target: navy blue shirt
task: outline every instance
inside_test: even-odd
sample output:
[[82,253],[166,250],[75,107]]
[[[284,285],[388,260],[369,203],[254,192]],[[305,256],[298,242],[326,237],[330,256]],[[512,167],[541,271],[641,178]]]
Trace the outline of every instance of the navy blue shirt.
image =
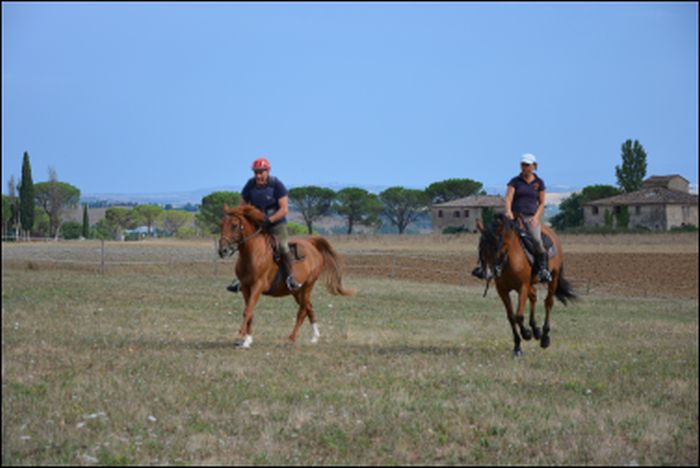
[[531,183],[526,182],[521,174],[511,179],[507,185],[514,187],[515,191],[511,208],[514,214],[521,214],[530,216],[534,215],[538,208],[539,204],[539,196],[540,192],[545,190],[545,185],[543,180],[536,175]]
[[[241,194],[244,201],[256,207],[268,216],[270,216],[280,209],[279,199],[288,195],[288,191],[282,182],[274,176],[269,176],[268,181],[266,186],[261,188],[256,185],[255,178],[249,179],[243,189]],[[287,222],[286,216],[274,223],[274,225],[282,224]]]

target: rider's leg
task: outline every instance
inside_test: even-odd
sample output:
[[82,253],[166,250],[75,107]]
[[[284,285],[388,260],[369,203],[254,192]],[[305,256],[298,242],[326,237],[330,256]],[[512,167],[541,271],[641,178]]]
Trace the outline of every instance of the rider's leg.
[[282,263],[285,270],[287,287],[292,291],[298,290],[302,285],[295,280],[293,276],[293,270],[291,254],[288,244],[288,236],[287,225],[284,223],[273,227],[272,232],[276,239],[280,250]]
[[548,255],[543,243],[541,231],[541,224],[539,223],[534,227],[530,222],[531,217],[526,217],[525,219],[527,228],[535,242],[535,247],[537,251],[538,277],[541,282],[547,282],[551,281],[551,274],[548,268]]

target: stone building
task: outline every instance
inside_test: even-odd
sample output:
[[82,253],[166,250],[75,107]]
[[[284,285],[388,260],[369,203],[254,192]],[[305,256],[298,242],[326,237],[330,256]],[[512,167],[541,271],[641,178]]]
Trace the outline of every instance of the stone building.
[[583,204],[585,226],[605,226],[606,215],[619,215],[626,206],[629,214],[629,228],[643,227],[655,230],[669,230],[673,227],[681,227],[685,225],[691,225],[698,226],[698,195],[689,194],[689,181],[679,175],[653,176],[645,180],[640,190],[590,202]]
[[444,229],[448,227],[463,228],[471,233],[476,231],[476,219],[482,218],[482,213],[484,208],[488,208],[493,209],[495,213],[505,213],[505,201],[503,197],[499,195],[475,195],[443,203],[435,204],[431,206],[432,218],[432,227],[433,233],[442,233]]

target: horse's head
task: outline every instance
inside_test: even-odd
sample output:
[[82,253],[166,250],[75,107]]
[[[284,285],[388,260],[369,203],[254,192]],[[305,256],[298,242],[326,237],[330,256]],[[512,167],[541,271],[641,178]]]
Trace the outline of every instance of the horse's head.
[[224,204],[224,214],[220,226],[219,253],[221,258],[233,255],[248,238],[263,224],[265,217],[261,212],[252,206],[247,205],[231,208],[226,204]]
[[223,209],[224,214],[220,226],[219,254],[221,258],[227,257],[233,255],[238,248],[240,242],[244,236],[245,227],[242,216],[237,212],[235,208],[231,208],[225,203]]
[[498,276],[497,267],[499,267],[507,251],[507,245],[505,242],[506,233],[512,229],[511,220],[507,219],[504,215],[499,213],[495,215],[488,227],[484,225],[481,220],[477,219],[476,225],[481,234],[479,242],[479,261],[487,279],[491,279],[495,276]]

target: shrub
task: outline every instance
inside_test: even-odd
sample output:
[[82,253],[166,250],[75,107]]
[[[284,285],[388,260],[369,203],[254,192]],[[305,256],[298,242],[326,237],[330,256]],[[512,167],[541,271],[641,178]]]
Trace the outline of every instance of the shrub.
[[63,223],[61,227],[61,231],[63,238],[68,240],[75,239],[79,239],[82,234],[82,223],[75,221],[68,221]]

